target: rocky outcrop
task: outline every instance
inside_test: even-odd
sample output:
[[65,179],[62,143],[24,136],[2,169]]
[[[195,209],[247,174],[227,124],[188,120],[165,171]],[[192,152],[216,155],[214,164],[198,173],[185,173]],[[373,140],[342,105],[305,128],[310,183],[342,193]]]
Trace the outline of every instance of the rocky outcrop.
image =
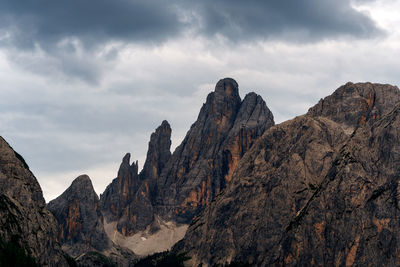
[[215,91],[209,94],[206,101],[201,110],[196,122],[192,126],[181,144],[175,151],[161,174],[157,184],[156,208],[158,213],[166,220],[172,220],[181,223],[187,223],[212,201],[219,192],[230,182],[233,171],[241,158],[263,132],[274,124],[273,117],[262,98],[254,93],[248,94],[242,102],[238,90],[238,84],[233,79],[227,78],[219,81],[215,87]]
[[107,221],[118,221],[117,229],[124,234],[130,234],[133,230],[136,224],[136,220],[135,215],[129,209],[129,205],[133,200],[136,193],[139,187],[138,166],[137,162],[130,164],[130,153],[127,153],[123,159],[118,172],[118,175],[106,189],[100,197],[100,202],[103,213]]
[[389,112],[398,101],[400,101],[400,96],[398,92],[398,88],[394,86],[381,84],[361,83],[355,84],[350,82],[345,85],[337,89],[332,95],[320,100],[317,105],[316,105],[309,110],[307,114],[314,117],[321,116],[328,118],[344,126],[348,132],[352,132],[357,127],[366,123],[371,124],[385,114]]
[[99,207],[99,199],[93,188],[90,178],[86,175],[81,175],[74,180],[69,188],[64,193],[54,200],[50,201],[47,208],[55,215],[59,223],[59,240],[64,250],[72,257],[76,257],[89,251],[96,251],[100,252],[110,250],[113,244],[106,234],[104,229],[103,220],[103,216]]
[[258,266],[311,266],[315,265],[332,266],[394,266],[399,264],[399,240],[400,233],[398,225],[398,183],[400,123],[399,90],[394,86],[366,83],[354,84],[348,83],[310,109],[307,114],[268,129],[239,163],[227,187],[198,217],[190,226],[184,239],[175,246],[174,250],[190,252],[193,267],[203,262],[203,266],[234,261],[246,262]]
[[109,266],[108,263],[113,263],[119,266],[127,266],[135,260],[136,256],[130,251],[122,248],[114,244],[106,234],[103,222],[103,215],[100,209],[99,202],[99,198],[95,192],[89,176],[85,175],[81,175],[74,180],[69,188],[65,191],[57,198],[48,203],[48,208],[55,216],[58,222],[58,238],[64,251],[78,262],[81,266]]
[[146,180],[150,181],[154,184],[158,179],[158,178],[171,156],[170,148],[171,146],[171,128],[168,122],[164,120],[160,126],[151,135],[150,140],[148,146],[148,150],[146,160],[143,169],[140,174],[141,180]]
[[139,231],[143,230],[154,221],[154,212],[152,202],[158,177],[171,155],[170,149],[171,143],[171,129],[168,121],[163,121],[162,123],[151,136],[146,161],[143,169],[139,175],[137,162],[130,165],[130,154],[128,153],[124,158],[119,169],[117,178],[109,185],[101,196],[101,206],[106,218],[107,222],[117,222],[116,229],[124,235],[130,236]]
[[59,244],[56,239],[57,235],[56,221],[51,212],[47,210],[45,201],[43,197],[41,189],[35,177],[22,157],[12,149],[4,139],[0,137],[0,239],[18,244],[24,250],[26,254],[32,256],[41,266],[68,266]]
[[239,95],[237,82],[232,79],[226,78],[219,81],[216,86],[214,92],[210,93],[198,116],[197,120],[191,127],[182,143],[171,156],[170,149],[171,128],[165,120],[151,136],[146,161],[141,173],[137,175],[137,164],[129,165],[129,153],[124,159],[119,171],[118,176],[107,188],[101,196],[101,203],[107,222],[116,222],[116,230],[126,236],[132,236],[139,231],[148,230],[154,232],[160,229],[162,223],[171,222],[179,224],[187,224],[230,182],[233,172],[239,161],[266,129],[274,125],[273,116],[262,98],[254,93],[249,93],[242,101]]

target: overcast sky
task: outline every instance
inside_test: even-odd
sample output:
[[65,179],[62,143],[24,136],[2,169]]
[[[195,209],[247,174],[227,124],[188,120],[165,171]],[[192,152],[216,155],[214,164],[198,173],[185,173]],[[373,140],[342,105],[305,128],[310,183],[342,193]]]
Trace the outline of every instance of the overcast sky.
[[79,174],[86,173],[92,178],[96,191],[100,194],[116,175],[122,157],[128,152],[143,165],[150,135],[165,118],[170,122],[172,129],[173,149],[179,144],[197,116],[201,106],[220,78],[231,77],[238,81],[241,97],[252,90],[261,95],[273,113],[277,123],[304,113],[322,97],[330,94],[338,87],[347,82],[367,81],[400,85],[400,1],[396,0],[298,0],[294,1],[238,0],[85,0],[0,0],[0,134],[24,157],[40,183],[47,202],[61,194]]

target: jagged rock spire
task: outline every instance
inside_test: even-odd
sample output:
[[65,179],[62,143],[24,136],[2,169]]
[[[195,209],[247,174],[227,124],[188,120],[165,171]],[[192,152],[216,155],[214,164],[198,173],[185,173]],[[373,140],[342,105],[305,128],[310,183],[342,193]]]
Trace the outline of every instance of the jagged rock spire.
[[165,219],[188,223],[197,214],[222,190],[229,181],[233,171],[239,160],[265,130],[274,124],[273,117],[263,100],[255,94],[249,94],[242,103],[239,93],[238,84],[232,78],[225,78],[217,82],[214,92],[208,95],[206,102],[202,107],[196,122],[192,125],[182,143],[177,148],[162,173],[158,182],[158,189],[156,202],[157,210]]

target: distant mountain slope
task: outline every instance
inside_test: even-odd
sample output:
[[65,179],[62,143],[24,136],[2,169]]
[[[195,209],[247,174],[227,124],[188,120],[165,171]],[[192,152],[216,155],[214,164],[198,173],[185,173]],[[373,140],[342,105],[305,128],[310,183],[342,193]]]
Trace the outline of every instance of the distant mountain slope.
[[76,259],[81,263],[83,258],[85,258],[84,262],[89,265],[90,259],[94,260],[102,255],[108,257],[108,261],[116,263],[120,266],[128,266],[136,258],[134,254],[117,246],[110,240],[105,231],[103,221],[103,215],[99,206],[99,198],[95,192],[89,176],[85,175],[81,175],[74,180],[69,188],[61,195],[57,198],[49,202],[48,209],[56,216],[58,223],[58,239],[62,245],[62,249],[72,257]]
[[201,263],[205,266],[233,261],[240,261],[259,266],[311,266],[315,265],[330,266],[399,266],[400,254],[398,250],[400,237],[399,220],[399,187],[400,154],[399,109],[400,93],[397,87],[386,85],[366,83],[354,84],[348,83],[321,101],[306,114],[268,129],[239,163],[228,186],[198,217],[190,226],[184,239],[175,246],[174,250],[190,252],[192,267]]
[[68,266],[67,262],[61,249],[56,239],[57,235],[56,221],[51,212],[47,210],[45,201],[43,197],[41,189],[36,179],[29,169],[22,156],[15,152],[4,139],[0,136],[0,239],[6,242],[13,242],[20,246],[24,250],[26,254],[34,258],[36,262],[43,266]]

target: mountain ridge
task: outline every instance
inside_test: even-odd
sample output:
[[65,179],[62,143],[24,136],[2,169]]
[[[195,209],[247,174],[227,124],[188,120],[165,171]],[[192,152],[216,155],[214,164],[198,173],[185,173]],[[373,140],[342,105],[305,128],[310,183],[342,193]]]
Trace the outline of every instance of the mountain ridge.
[[[231,183],[213,203],[206,208],[190,226],[183,240],[173,247],[175,251],[186,251],[192,258],[190,266],[220,264],[233,261],[246,262],[258,266],[339,265],[348,266],[371,263],[375,265],[386,264],[393,265],[397,256],[390,244],[375,239],[375,243],[368,243],[368,237],[362,234],[359,225],[370,225],[368,235],[382,236],[383,229],[389,229],[390,222],[396,219],[396,212],[377,217],[364,215],[375,212],[363,207],[380,196],[381,186],[372,186],[374,179],[371,175],[349,167],[360,159],[364,163],[360,166],[375,166],[376,160],[369,156],[377,153],[382,145],[370,148],[370,142],[374,142],[375,138],[371,139],[371,130],[386,131],[395,122],[397,126],[397,120],[392,121],[381,127],[376,127],[395,110],[400,100],[400,93],[397,87],[386,85],[366,83],[348,83],[310,109],[308,113],[272,127],[268,129],[241,161],[240,166],[235,172]],[[390,139],[380,138],[380,144],[387,144],[385,154],[396,155],[397,145],[391,143]],[[351,221],[342,221],[346,213],[345,207],[359,210],[360,217],[351,217]],[[354,180],[360,175],[367,178],[372,185],[368,188],[363,187],[361,178]],[[325,191],[333,179],[338,187]],[[349,179],[339,178],[340,169],[344,171]],[[398,233],[391,228],[390,235],[393,239]],[[389,259],[381,253],[379,247],[385,249]],[[393,167],[382,167],[381,174]],[[381,179],[394,179],[384,175]],[[364,132],[364,138],[357,137]],[[342,100],[343,93],[346,93],[346,98]],[[394,138],[399,134],[394,130]],[[349,187],[354,191],[350,195]],[[364,149],[361,154],[357,149]],[[386,205],[380,202],[378,206]],[[338,170],[338,166],[344,166]]]
[[[309,109],[307,113],[276,125],[272,115],[261,96],[251,93],[240,99],[238,84],[231,77],[220,80],[209,95],[181,144],[171,153],[171,126],[164,120],[150,136],[146,160],[140,173],[137,160],[132,162],[130,152],[123,157],[117,176],[99,198],[94,191],[90,178],[86,175],[78,176],[63,194],[46,206],[40,187],[24,159],[0,138],[0,238],[15,241],[41,264],[67,266],[66,259],[61,248],[83,265],[93,265],[101,259],[124,266],[133,266],[136,258],[173,247],[171,256],[186,253],[191,259],[185,264],[189,266],[224,264],[241,262],[259,266],[337,265],[342,266],[365,265],[369,264],[394,266],[400,262],[399,233],[400,180],[397,174],[400,166],[400,92],[396,86],[371,83],[347,83]],[[32,225],[26,224],[28,220],[37,222]],[[36,229],[38,225],[48,230]],[[134,255],[129,249],[139,254]]]

